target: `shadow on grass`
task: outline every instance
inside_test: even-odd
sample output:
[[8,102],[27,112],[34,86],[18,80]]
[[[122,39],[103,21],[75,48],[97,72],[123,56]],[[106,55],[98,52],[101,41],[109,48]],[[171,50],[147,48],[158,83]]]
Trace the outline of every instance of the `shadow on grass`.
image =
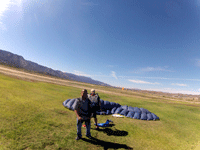
[[[106,133],[108,136],[112,136],[110,135],[117,136],[127,136],[128,134],[128,132],[127,131],[117,130],[115,127],[115,130],[110,129],[112,128],[107,127],[102,129],[101,128],[97,129],[95,129],[95,130]],[[114,125],[115,124],[111,125],[114,126]]]
[[120,144],[116,143],[108,142],[94,138],[93,136],[91,139],[82,138],[83,141],[96,145],[98,145],[104,148],[104,150],[107,150],[108,148],[117,149],[124,148],[125,149],[129,149],[133,150],[133,148],[129,147],[128,146],[124,144]]
[[53,112],[54,112],[61,115],[68,115],[69,112],[68,111],[64,111],[59,109],[54,109]]

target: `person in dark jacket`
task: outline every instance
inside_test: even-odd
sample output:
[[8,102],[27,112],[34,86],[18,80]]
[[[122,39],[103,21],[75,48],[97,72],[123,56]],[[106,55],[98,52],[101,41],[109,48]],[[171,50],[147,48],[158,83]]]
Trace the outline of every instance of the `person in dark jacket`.
[[85,121],[86,129],[86,136],[89,138],[91,138],[90,127],[91,111],[90,103],[91,103],[87,96],[87,94],[88,94],[86,89],[83,89],[81,93],[81,97],[76,99],[75,104],[75,108],[74,110],[76,114],[77,118],[77,135],[76,140],[78,140],[82,138],[81,129],[83,121],[84,123]]

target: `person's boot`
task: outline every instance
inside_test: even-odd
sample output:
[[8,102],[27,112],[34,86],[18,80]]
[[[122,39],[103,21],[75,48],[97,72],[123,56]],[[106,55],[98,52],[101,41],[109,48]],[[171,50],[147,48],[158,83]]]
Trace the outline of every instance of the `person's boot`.
[[82,137],[77,136],[76,139],[77,140],[81,139]]

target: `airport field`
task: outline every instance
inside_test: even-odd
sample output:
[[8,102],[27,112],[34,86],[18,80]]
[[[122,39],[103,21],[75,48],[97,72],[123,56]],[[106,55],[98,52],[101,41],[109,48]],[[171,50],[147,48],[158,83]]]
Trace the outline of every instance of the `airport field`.
[[[76,149],[123,149],[146,150],[186,150],[195,149],[200,140],[200,104],[170,99],[148,95],[147,94],[127,93],[130,91],[121,91],[117,89],[82,83],[68,81],[64,82],[55,82],[60,80],[51,78],[43,80],[38,80],[34,77],[30,79],[28,75],[24,73],[24,77],[20,76],[12,76],[12,72],[6,75],[0,72],[0,150],[15,150],[24,149],[28,150],[35,149],[50,149],[54,150],[59,149],[67,150]],[[156,114],[161,119],[157,121],[146,121],[128,118],[115,118],[110,115],[104,115],[98,116],[98,120],[101,124],[107,120],[105,119],[110,119],[114,122],[114,126],[107,128],[102,128],[98,131],[94,129],[95,127],[92,118],[91,133],[94,139],[88,139],[85,135],[85,128],[82,128],[83,139],[78,141],[75,140],[76,136],[76,117],[74,112],[65,108],[61,103],[66,99],[79,97],[82,88],[90,89],[94,87],[99,94],[102,100],[104,100],[134,107],[144,108]]]

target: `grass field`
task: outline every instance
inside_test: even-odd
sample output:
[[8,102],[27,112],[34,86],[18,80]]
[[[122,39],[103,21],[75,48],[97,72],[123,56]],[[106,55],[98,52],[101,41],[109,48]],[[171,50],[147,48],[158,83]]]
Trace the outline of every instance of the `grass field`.
[[[93,120],[92,119],[91,131],[91,135],[95,138],[89,139],[85,137],[85,128],[82,129],[83,140],[76,141],[76,117],[74,112],[63,107],[62,102],[67,99],[79,97],[81,89],[77,88],[41,82],[30,82],[13,78],[0,74],[0,150],[9,149],[13,150],[24,149],[28,150],[33,149],[61,149],[65,150],[69,149],[123,149],[146,150],[186,150],[195,149],[200,139],[200,104],[192,104],[174,101],[169,101],[161,99],[151,98],[138,98],[105,94],[97,91],[100,95],[101,99],[118,103],[122,105],[126,105],[136,107],[142,107],[156,114],[161,119],[158,121],[146,121],[127,118],[116,118],[106,115],[98,116],[98,120],[102,123],[106,121],[106,119],[110,119],[114,122],[114,126],[98,131],[94,130]],[[90,86],[86,88],[90,91]]]

